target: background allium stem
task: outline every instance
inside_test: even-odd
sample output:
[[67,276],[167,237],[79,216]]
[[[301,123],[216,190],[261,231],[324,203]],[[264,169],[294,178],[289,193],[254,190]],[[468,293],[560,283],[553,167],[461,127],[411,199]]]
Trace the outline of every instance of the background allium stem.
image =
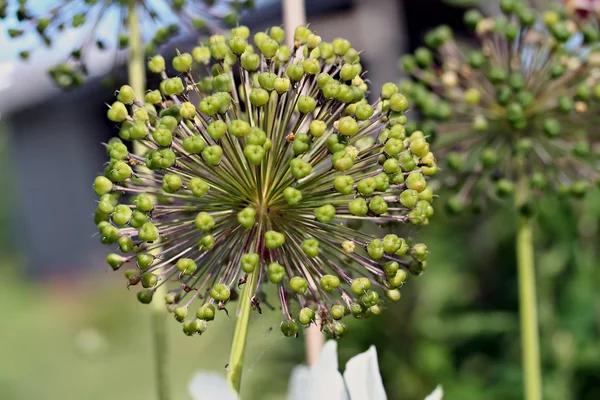
[[[288,39],[288,45],[293,46],[294,30],[296,26],[302,26],[306,25],[306,21],[305,4],[304,0],[283,0],[282,5],[283,21],[286,32],[286,36]],[[318,324],[313,324],[305,330],[305,339],[306,360],[308,365],[312,365],[317,359],[324,344],[324,336],[321,331]]]
[[[145,58],[139,19],[136,12],[136,6],[137,0],[129,0],[127,25],[129,30],[129,48],[128,77],[129,83],[133,89],[135,94],[139,98],[144,98],[146,87]],[[165,400],[169,399],[168,379],[166,371],[167,359],[167,338],[165,322],[165,304],[159,300],[152,303],[151,318],[151,329],[154,348],[154,365],[156,380],[157,400]],[[140,142],[134,142],[133,147],[134,153],[142,156],[147,148]],[[163,299],[166,293],[165,286],[162,285],[157,288],[156,294],[158,299]],[[162,249],[159,247],[153,251],[159,253]],[[150,171],[146,171],[150,177],[151,175]]]
[[[518,278],[520,315],[522,356],[525,400],[542,400],[542,387],[539,332],[537,311],[536,282],[534,263],[533,230],[533,217],[526,215],[520,215],[516,243]],[[525,182],[520,182],[517,188],[516,202],[518,208],[526,201],[527,191]]]

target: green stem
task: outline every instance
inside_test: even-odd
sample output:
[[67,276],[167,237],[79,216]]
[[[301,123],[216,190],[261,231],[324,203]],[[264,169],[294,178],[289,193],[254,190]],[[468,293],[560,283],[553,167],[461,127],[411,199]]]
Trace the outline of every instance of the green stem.
[[[155,372],[157,396],[158,400],[169,400],[168,380],[166,371],[167,359],[167,346],[165,316],[165,305],[163,301],[165,294],[165,285],[161,285],[155,291],[154,296],[154,300],[151,304],[152,309],[151,316],[151,330],[153,338]],[[139,21],[136,10],[137,0],[129,0],[127,23],[129,31],[129,50],[128,77],[129,85],[133,88],[136,98],[143,102],[146,88],[145,57],[141,32]],[[140,155],[144,153],[146,147],[136,141],[133,148],[135,154]],[[155,252],[161,251],[156,249]]]
[[[525,400],[542,400],[542,388],[539,333],[536,297],[536,281],[534,263],[533,230],[533,217],[521,214],[519,218],[519,225],[516,240],[516,245],[520,310],[522,365],[523,371]],[[521,183],[518,188],[517,201],[518,208],[525,203],[526,195],[526,183]]]
[[251,312],[252,310],[251,299],[254,295],[254,290],[258,273],[256,271],[248,275],[248,279],[244,286],[243,290],[237,311],[237,316],[228,367],[227,379],[230,385],[239,393],[241,384],[242,367]]

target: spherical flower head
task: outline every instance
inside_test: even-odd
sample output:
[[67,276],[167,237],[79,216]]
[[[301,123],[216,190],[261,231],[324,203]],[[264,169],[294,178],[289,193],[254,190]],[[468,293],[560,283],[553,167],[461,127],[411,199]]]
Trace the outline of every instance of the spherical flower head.
[[[426,136],[437,136],[436,149],[445,155],[445,182],[457,190],[457,194],[447,201],[448,211],[459,212],[471,202],[476,210],[487,196],[495,198],[509,196],[518,189],[527,193],[540,194],[548,191],[581,196],[598,180],[598,152],[594,148],[600,138],[593,117],[597,112],[600,99],[600,53],[596,48],[600,35],[598,28],[592,24],[569,19],[567,13],[553,10],[540,13],[517,1],[499,1],[503,14],[495,18],[484,18],[478,11],[470,10],[465,15],[465,23],[475,31],[480,47],[465,52],[457,45],[449,28],[442,26],[425,36],[425,46],[402,60],[403,67],[414,78],[401,86],[424,119],[420,127]],[[406,131],[411,132],[418,127],[410,123]]]
[[[57,86],[63,89],[72,89],[82,85],[88,72],[89,53],[94,46],[101,51],[109,47],[124,49],[130,46],[130,22],[129,17],[134,10],[138,21],[146,54],[152,54],[183,28],[194,36],[203,31],[216,29],[216,23],[235,27],[239,18],[239,13],[245,9],[253,6],[254,0],[246,0],[231,2],[220,0],[120,0],[49,1],[38,7],[29,7],[27,0],[20,0],[8,29],[9,38],[18,39],[29,35],[38,37],[45,46],[50,47],[66,30],[74,30],[80,34],[65,61],[50,68],[49,75]],[[29,58],[33,50],[26,49],[19,54],[24,61]],[[7,4],[0,3],[0,17],[4,18],[7,11]],[[105,32],[115,32],[114,36],[108,36]]]
[[[106,116],[119,126],[119,136],[106,145],[110,160],[103,175],[94,180],[94,191],[100,198],[96,219],[102,243],[120,247],[106,259],[113,270],[126,266],[130,285],[142,284],[139,301],[150,302],[158,285],[174,286],[165,299],[188,335],[197,319],[211,321],[216,310],[224,310],[240,288],[248,284],[252,307],[260,313],[265,291],[273,285],[281,304],[283,319],[281,330],[285,336],[295,336],[300,326],[315,324],[336,337],[346,332],[342,319],[347,314],[361,319],[380,312],[383,298],[400,299],[400,289],[409,274],[420,275],[426,267],[427,247],[402,236],[403,226],[426,225],[433,213],[433,193],[427,182],[438,166],[422,133],[405,134],[406,101],[395,84],[387,84],[373,105],[366,100],[367,89],[357,51],[343,38],[330,43],[315,39],[306,27],[298,28],[295,48],[285,47],[279,28],[257,33],[251,43],[245,27],[239,27],[224,35],[211,37],[206,46],[193,49],[190,63],[187,53],[178,55],[171,63],[177,74],[170,77],[163,66],[158,72],[162,78],[158,91],[150,89],[144,99],[136,99],[128,86],[121,87]],[[144,155],[129,154],[124,141],[134,141],[148,148]],[[211,76],[196,75],[194,68],[198,63],[211,69]],[[384,235],[380,226],[389,225],[399,232]],[[166,64],[155,57],[149,60],[149,66]],[[205,307],[213,310],[208,319]],[[340,73],[351,68],[355,73]]]

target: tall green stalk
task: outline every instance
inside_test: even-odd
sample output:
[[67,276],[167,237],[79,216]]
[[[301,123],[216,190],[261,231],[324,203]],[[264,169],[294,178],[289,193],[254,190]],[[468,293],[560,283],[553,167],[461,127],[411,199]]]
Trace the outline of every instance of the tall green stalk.
[[542,385],[538,318],[537,314],[536,281],[534,263],[533,230],[534,218],[521,212],[521,206],[527,202],[527,185],[522,179],[517,188],[516,202],[520,213],[516,244],[520,313],[522,362],[525,400],[542,400]]
[[244,286],[237,312],[236,324],[231,348],[230,359],[228,366],[227,380],[232,387],[239,393],[241,384],[242,368],[250,318],[252,307],[251,300],[254,295],[254,288],[256,287],[257,271],[248,275],[248,279]]
[[[165,295],[164,284],[156,288],[154,295],[154,300],[151,304],[152,309],[151,316],[151,330],[153,337],[154,357],[157,397],[158,400],[169,400],[168,380],[166,371],[167,357],[167,345],[165,319],[165,305],[162,301]],[[133,88],[136,98],[143,102],[146,88],[145,58],[140,26],[136,10],[137,0],[130,0],[128,10],[127,23],[129,31],[129,50],[128,77],[129,85]],[[144,153],[145,147],[137,141],[135,141],[133,151],[139,155]]]

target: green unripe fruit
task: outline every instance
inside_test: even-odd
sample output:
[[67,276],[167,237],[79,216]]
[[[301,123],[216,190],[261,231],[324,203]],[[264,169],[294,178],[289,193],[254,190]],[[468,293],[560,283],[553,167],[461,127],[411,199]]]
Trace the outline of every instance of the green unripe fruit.
[[274,40],[270,38],[265,39],[259,43],[257,43],[258,48],[265,58],[269,59],[274,57],[276,55],[277,51],[279,48],[279,44]]
[[407,272],[403,269],[398,269],[395,273],[395,274],[389,277],[387,283],[390,288],[395,289],[401,287],[404,283],[407,277]]
[[302,243],[301,247],[305,253],[308,257],[317,257],[319,254],[319,244],[317,240],[315,239],[305,239]]
[[373,291],[367,291],[367,292],[360,296],[360,303],[364,306],[368,308],[371,307],[376,306],[379,300],[379,295],[377,292]]
[[165,60],[162,56],[158,55],[157,55],[153,57],[148,61],[148,67],[151,72],[158,74],[164,71],[166,66]]
[[303,71],[304,69],[305,74],[310,75],[316,75],[320,72],[321,68],[320,65],[319,60],[315,59],[304,59],[302,63]]
[[353,136],[358,133],[359,127],[357,121],[353,118],[349,116],[339,118],[337,128],[340,133],[345,136]]
[[407,189],[402,192],[399,197],[399,200],[402,205],[407,208],[413,208],[417,204],[419,196],[417,191],[412,189]]
[[242,37],[238,36],[233,36],[227,43],[229,48],[235,55],[240,56],[245,52],[247,44],[246,40]]
[[126,120],[129,114],[125,104],[119,101],[115,101],[111,106],[107,112],[108,119],[112,121],[117,123],[122,122]]
[[131,219],[132,213],[132,211],[130,207],[126,205],[119,205],[115,207],[115,211],[112,217],[113,221],[118,225],[124,225],[128,224]]
[[399,93],[394,93],[389,100],[389,108],[391,111],[398,112],[402,112],[406,110],[408,106],[408,101],[405,96]]
[[154,256],[150,255],[152,254],[139,253],[136,257],[136,263],[138,267],[142,270],[144,270],[148,268],[153,264],[154,260]]
[[406,179],[406,187],[420,193],[421,192],[427,187],[427,183],[422,173],[415,172],[411,172]]
[[377,260],[382,258],[384,254],[384,250],[383,243],[382,241],[378,239],[373,239],[375,240],[370,241],[368,245],[367,246],[367,251],[369,255],[373,260]]
[[298,329],[297,323],[293,320],[286,320],[281,323],[280,328],[280,329],[284,336],[289,337],[294,337],[297,335]]
[[176,71],[181,72],[186,72],[190,70],[193,62],[192,55],[188,53],[183,53],[173,58],[172,63],[173,66]]
[[135,94],[132,87],[128,85],[122,85],[118,93],[117,100],[125,104],[133,104],[133,103],[135,99]]
[[195,226],[200,230],[201,230],[205,232],[210,231],[215,225],[216,224],[214,219],[211,215],[206,212],[199,212],[195,219]]
[[302,309],[301,310],[299,314],[299,322],[303,325],[308,325],[313,322],[314,322],[315,318],[315,312],[311,309],[306,307]]
[[309,96],[299,96],[297,106],[300,113],[306,114],[311,112],[315,109],[316,105],[316,100],[313,98]]
[[244,154],[250,164],[255,165],[260,165],[264,157],[266,152],[264,148],[260,145],[256,145],[248,144],[244,149]]
[[120,250],[124,253],[128,253],[134,249],[133,239],[132,241],[131,237],[125,236],[123,236],[119,238],[117,242],[118,242]]
[[383,214],[387,212],[388,206],[383,197],[379,196],[374,196],[369,203],[369,209],[375,213],[375,214],[379,215]]
[[163,178],[162,183],[162,187],[165,192],[170,193],[175,193],[182,185],[182,181],[180,176],[176,174],[166,174]]
[[204,304],[204,305],[197,309],[196,314],[197,318],[201,320],[210,321],[214,320],[215,316],[215,309],[214,305],[210,304]]
[[279,264],[275,262],[273,262],[269,264],[267,269],[268,273],[268,278],[271,283],[277,284],[281,282],[285,276],[285,268]]
[[241,266],[242,270],[246,273],[251,273],[258,267],[260,260],[258,254],[254,253],[248,253],[241,256]]
[[358,216],[366,216],[369,210],[367,203],[365,199],[361,197],[356,198],[356,199],[349,203],[348,209],[351,214]]
[[212,145],[214,146],[209,146],[204,149],[201,154],[205,161],[207,165],[211,166],[215,166],[219,164],[222,156],[223,152],[222,148],[218,145]]
[[308,163],[299,158],[295,158],[290,161],[290,167],[293,177],[299,180],[309,175],[312,171],[312,166]]
[[172,142],[173,136],[170,130],[164,127],[160,126],[152,133],[152,137],[157,144],[162,147],[168,147],[170,146]]
[[421,48],[416,49],[414,57],[417,64],[418,65],[422,68],[426,68],[427,67],[432,63],[433,59],[433,55],[432,55],[431,51],[426,48],[422,47],[419,47]]
[[422,262],[426,260],[427,256],[427,247],[425,244],[419,243],[411,247],[409,253],[411,257],[417,261]]
[[353,293],[357,295],[361,295],[365,293],[366,291],[370,289],[371,285],[371,283],[369,279],[365,277],[359,277],[361,278],[354,279],[351,284],[351,289]]
[[103,176],[98,176],[94,181],[93,188],[94,186],[94,191],[96,195],[101,196],[108,193],[112,191],[113,185],[113,183],[107,178]]
[[191,275],[196,271],[197,267],[197,265],[193,259],[187,258],[181,258],[177,261],[176,266],[176,268],[185,275]]
[[202,237],[198,243],[198,246],[200,249],[211,250],[214,248],[215,241],[215,237],[211,234],[207,234]]
[[331,308],[331,313],[332,317],[334,320],[338,320],[344,317],[346,310],[347,309],[343,306],[339,305],[333,305]]
[[106,261],[109,266],[115,271],[119,269],[124,263],[126,260],[125,258],[117,254],[113,253],[112,253],[107,256]]
[[327,292],[334,290],[339,286],[340,282],[339,278],[337,276],[331,275],[325,275],[321,277],[320,281],[320,285],[323,290]]
[[206,147],[206,143],[202,136],[198,135],[185,138],[182,143],[184,150],[190,154],[198,154],[202,152]]
[[400,140],[396,139],[387,139],[389,140],[385,143],[384,148],[385,153],[392,157],[396,157],[397,156],[405,149],[404,143]]
[[259,68],[260,64],[260,56],[256,54],[248,53],[244,53],[241,57],[241,64],[243,69],[249,72],[253,72],[257,70]]
[[294,188],[290,187],[288,187],[284,190],[283,195],[285,199],[289,205],[297,205],[302,199],[302,193],[298,190]]
[[282,233],[274,231],[270,230],[272,231],[267,231],[265,234],[265,245],[267,248],[272,250],[281,246],[285,243],[285,237]]
[[315,209],[314,213],[316,220],[322,223],[328,223],[334,218],[335,214],[335,207],[330,204],[327,204],[322,206]]
[[209,48],[207,47],[202,47],[198,46],[193,48],[192,52],[192,56],[193,60],[197,62],[199,64],[208,64],[210,61],[211,57],[211,53]]
[[308,288],[308,282],[305,278],[296,276],[291,278],[289,284],[290,289],[296,293],[301,295],[305,294]]
[[142,274],[141,279],[142,286],[145,288],[151,288],[157,285],[158,279],[157,275],[156,275],[152,273],[149,272]]
[[250,207],[246,207],[241,211],[237,214],[237,220],[239,224],[248,229],[252,227],[254,224],[256,215],[256,211],[254,208]]
[[205,195],[208,191],[209,189],[209,185],[205,181],[200,178],[196,177],[190,179],[187,186],[196,197],[201,197]]
[[501,179],[496,182],[496,187],[497,193],[501,196],[506,196],[512,194],[514,191],[514,184],[512,181],[505,179]]
[[336,190],[342,194],[348,195],[349,194],[353,192],[354,188],[354,180],[351,176],[339,175],[341,176],[337,176],[334,180],[334,186]]
[[159,235],[159,232],[157,227],[153,224],[149,222],[148,222],[144,224],[138,229],[138,236],[141,241],[149,242],[153,242],[158,239]]
[[375,191],[376,187],[376,183],[374,178],[370,177],[369,178],[365,178],[360,180],[357,185],[357,190],[363,195],[369,195],[373,193]]
[[143,304],[149,304],[152,302],[153,294],[154,296],[154,291],[150,289],[146,289],[148,290],[144,290],[137,293],[137,299]]
[[227,301],[230,297],[231,293],[229,288],[226,284],[219,283],[214,286],[210,291],[210,296],[217,301]]
[[164,93],[168,95],[178,95],[182,93],[184,89],[183,81],[179,77],[175,77],[167,80],[164,85]]
[[484,167],[489,168],[495,166],[498,160],[498,155],[497,157],[496,151],[490,148],[485,148],[482,152],[480,157]]

